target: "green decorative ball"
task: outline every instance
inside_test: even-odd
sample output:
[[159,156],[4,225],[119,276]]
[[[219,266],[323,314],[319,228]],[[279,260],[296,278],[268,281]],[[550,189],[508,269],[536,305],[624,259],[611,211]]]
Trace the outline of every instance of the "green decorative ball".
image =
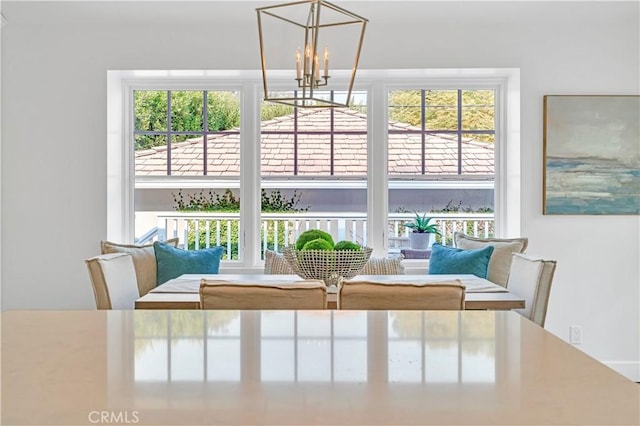
[[312,240],[305,243],[302,249],[303,250],[316,250],[333,251],[333,245],[324,239],[320,238],[319,238]]
[[362,247],[358,244],[350,241],[343,240],[335,244],[334,249],[335,251],[345,250],[360,251]]
[[333,239],[332,239],[331,235],[326,232],[316,229],[311,229],[301,233],[296,242],[296,246],[297,250],[303,250],[303,248],[307,242],[320,238],[326,241],[331,245],[331,249],[333,249],[334,243]]

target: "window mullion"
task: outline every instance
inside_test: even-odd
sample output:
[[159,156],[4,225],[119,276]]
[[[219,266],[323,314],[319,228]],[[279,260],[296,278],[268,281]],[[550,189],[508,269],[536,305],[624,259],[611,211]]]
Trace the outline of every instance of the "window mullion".
[[202,126],[203,132],[203,174],[206,176],[208,173],[208,131],[209,133],[208,124],[208,91],[204,90],[203,93],[203,122]]
[[[334,108],[330,108],[330,175],[334,177],[334,175],[335,147],[334,141],[335,141],[334,134],[335,136],[335,119]],[[334,100],[334,91],[330,91],[330,98],[333,103]]]
[[[293,175],[298,175],[298,120],[299,112],[297,106],[294,106],[293,113],[294,121],[293,144],[294,142],[293,153],[294,156],[293,161]],[[297,91],[294,91],[294,97],[297,97]]]
[[462,175],[462,90],[458,89],[457,92],[457,129],[458,133],[457,134],[458,152],[457,159],[458,175]]
[[260,259],[260,245],[254,242],[260,241],[261,206],[260,201],[260,150],[261,146],[260,123],[260,103],[258,89],[254,84],[245,84],[241,92],[240,139],[240,218],[239,251],[242,255],[242,264],[247,267],[251,267],[257,265]]
[[386,256],[387,252],[388,187],[388,138],[387,134],[388,120],[386,87],[380,82],[374,82],[370,90],[369,102],[367,110],[367,128],[368,132],[367,145],[367,239],[368,245],[373,248],[373,256]]
[[426,174],[426,121],[426,100],[425,98],[426,94],[426,90],[422,89],[421,92],[421,174],[424,175]]
[[167,93],[167,175],[170,176],[171,174],[171,163],[172,161],[171,156],[172,152],[171,143],[172,133],[171,110],[172,106],[171,99],[171,92],[170,89]]

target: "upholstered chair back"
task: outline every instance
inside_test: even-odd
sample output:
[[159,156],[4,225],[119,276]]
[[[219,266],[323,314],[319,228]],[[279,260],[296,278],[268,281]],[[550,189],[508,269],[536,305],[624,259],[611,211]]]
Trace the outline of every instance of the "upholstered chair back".
[[544,327],[552,282],[556,266],[556,260],[545,260],[540,258],[519,254],[513,254],[507,287],[510,292],[525,299],[525,309],[515,310],[533,322]]
[[86,261],[95,297],[97,309],[134,309],[135,301],[139,296],[135,270],[132,257],[129,253],[113,253],[97,256],[86,260]]
[[459,280],[454,280],[435,283],[415,283],[362,281],[346,280],[341,285],[338,292],[338,309],[353,310],[464,310],[465,288]]
[[323,281],[317,280],[294,281],[252,282],[232,282],[220,280],[214,280],[202,279],[200,286],[200,308],[205,309],[240,309],[244,310],[257,309],[278,309],[317,310],[326,309],[327,305],[326,294],[326,287]]
[[[155,253],[153,244],[143,245],[121,244],[108,241],[101,241],[101,254],[118,253],[127,253],[132,256],[135,270],[138,288],[140,295],[144,295],[157,286],[157,266]],[[177,248],[179,242],[179,238],[176,238],[165,241],[165,242]]]

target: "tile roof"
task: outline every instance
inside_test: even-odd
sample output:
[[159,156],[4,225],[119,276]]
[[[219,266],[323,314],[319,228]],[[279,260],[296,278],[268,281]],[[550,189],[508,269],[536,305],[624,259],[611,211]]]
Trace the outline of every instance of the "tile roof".
[[[334,175],[366,175],[367,163],[367,127],[366,114],[350,109],[333,108],[335,131],[348,133],[334,135]],[[298,135],[298,175],[330,175],[330,123],[332,108],[322,108],[298,111],[298,131],[305,131],[310,133]],[[294,132],[294,115],[287,115],[262,122],[262,139],[261,143],[262,175],[292,175],[294,164],[293,135],[277,132]],[[238,175],[240,160],[240,133],[223,134],[208,135],[207,146],[207,175]],[[389,136],[389,175],[420,174],[421,138],[419,134],[391,134]],[[457,174],[457,140],[455,135],[429,134],[426,138],[426,174]],[[204,153],[202,136],[171,144],[171,163],[172,175],[183,176],[203,176]],[[494,153],[493,144],[465,139],[462,143],[462,165],[464,174],[494,174]],[[136,175],[166,175],[167,147],[163,146],[135,152]],[[389,130],[421,130],[405,123],[389,122]]]

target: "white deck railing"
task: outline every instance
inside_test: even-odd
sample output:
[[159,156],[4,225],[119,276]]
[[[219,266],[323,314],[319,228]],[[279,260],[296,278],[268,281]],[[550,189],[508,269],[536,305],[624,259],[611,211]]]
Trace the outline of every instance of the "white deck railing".
[[[307,212],[289,213],[262,213],[261,218],[261,252],[268,248],[277,250],[294,242],[302,231],[313,228],[325,230],[330,233],[335,241],[348,240],[367,246],[367,222],[366,213],[354,212],[333,212],[317,213]],[[226,259],[235,259],[237,255],[237,244],[240,234],[239,213],[197,212],[158,212],[158,239],[178,237],[186,249],[196,249],[219,245],[226,247]],[[451,246],[454,232],[463,232],[474,236],[485,237],[494,236],[494,213],[435,213],[431,215],[442,235],[434,240]],[[408,247],[410,229],[403,225],[411,221],[415,215],[411,213],[390,213],[388,223],[389,250]]]

